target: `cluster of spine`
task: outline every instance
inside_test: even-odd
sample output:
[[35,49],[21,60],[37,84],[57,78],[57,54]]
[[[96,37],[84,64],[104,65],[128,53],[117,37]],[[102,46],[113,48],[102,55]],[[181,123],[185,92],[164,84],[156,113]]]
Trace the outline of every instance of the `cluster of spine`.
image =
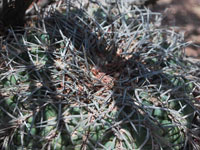
[[83,10],[82,4],[75,1],[67,6],[63,3],[54,5],[36,20],[33,27],[26,27],[22,35],[11,30],[6,39],[1,39],[2,47],[0,54],[0,149],[50,149],[54,150],[87,149],[155,149],[174,150],[199,148],[198,122],[199,112],[198,100],[200,93],[200,82],[197,77],[200,70],[198,66],[184,60],[182,50],[189,43],[184,43],[180,35],[170,30],[159,28],[160,14],[154,13],[147,9],[142,9],[135,6],[129,6],[116,4],[109,8],[100,3],[90,4],[87,10]]

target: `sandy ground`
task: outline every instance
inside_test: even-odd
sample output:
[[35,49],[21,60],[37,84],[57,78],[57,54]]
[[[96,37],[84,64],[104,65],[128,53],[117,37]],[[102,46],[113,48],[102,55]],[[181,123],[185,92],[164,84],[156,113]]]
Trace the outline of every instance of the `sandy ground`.
[[[200,45],[200,4],[200,0],[159,0],[157,4],[158,5],[153,6],[153,11],[158,11],[162,13],[163,13],[164,17],[162,24],[167,26],[171,26],[179,30],[180,31],[185,33],[185,40],[188,41],[193,41],[194,43],[195,44]],[[191,46],[187,48],[186,49],[186,54],[193,57],[200,58],[200,46],[199,47],[195,46]]]

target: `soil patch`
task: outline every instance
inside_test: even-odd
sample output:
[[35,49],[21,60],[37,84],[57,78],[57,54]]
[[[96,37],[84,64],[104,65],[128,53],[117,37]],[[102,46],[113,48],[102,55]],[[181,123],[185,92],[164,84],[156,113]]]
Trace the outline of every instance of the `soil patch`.
[[161,0],[159,1],[158,1],[157,5],[153,6],[153,11],[161,12],[164,16],[162,24],[165,26],[170,26],[174,28],[175,30],[184,32],[186,42],[187,41],[193,41],[193,42],[195,46],[191,46],[187,48],[186,49],[186,55],[198,58],[200,58],[200,0]]

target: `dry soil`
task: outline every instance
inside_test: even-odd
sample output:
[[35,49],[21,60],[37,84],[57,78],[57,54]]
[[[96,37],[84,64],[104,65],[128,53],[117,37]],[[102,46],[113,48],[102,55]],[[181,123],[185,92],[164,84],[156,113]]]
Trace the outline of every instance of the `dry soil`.
[[186,49],[186,55],[198,58],[200,58],[200,4],[200,0],[159,0],[157,4],[158,5],[153,6],[153,11],[158,11],[162,13],[163,13],[164,17],[162,24],[165,26],[169,26],[174,28],[178,31],[180,32],[184,32],[186,41],[193,41],[194,44],[199,46],[191,46],[187,48]]

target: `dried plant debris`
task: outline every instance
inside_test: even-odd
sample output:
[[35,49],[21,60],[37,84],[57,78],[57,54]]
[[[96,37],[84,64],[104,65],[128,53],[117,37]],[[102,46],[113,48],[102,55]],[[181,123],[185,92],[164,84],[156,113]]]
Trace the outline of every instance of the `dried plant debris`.
[[112,4],[112,8],[106,7],[99,1],[91,3],[86,10],[80,1],[71,1],[67,4],[63,3],[52,4],[34,23],[31,27],[27,26],[22,35],[10,30],[8,36],[1,40],[0,64],[0,149],[54,149],[58,150],[83,149],[118,149],[167,150],[194,149],[198,150],[200,145],[199,110],[200,91],[199,66],[184,59],[183,49],[189,44],[184,42],[182,36],[170,30],[159,27],[160,14],[152,12],[144,7],[128,6],[121,3]]

